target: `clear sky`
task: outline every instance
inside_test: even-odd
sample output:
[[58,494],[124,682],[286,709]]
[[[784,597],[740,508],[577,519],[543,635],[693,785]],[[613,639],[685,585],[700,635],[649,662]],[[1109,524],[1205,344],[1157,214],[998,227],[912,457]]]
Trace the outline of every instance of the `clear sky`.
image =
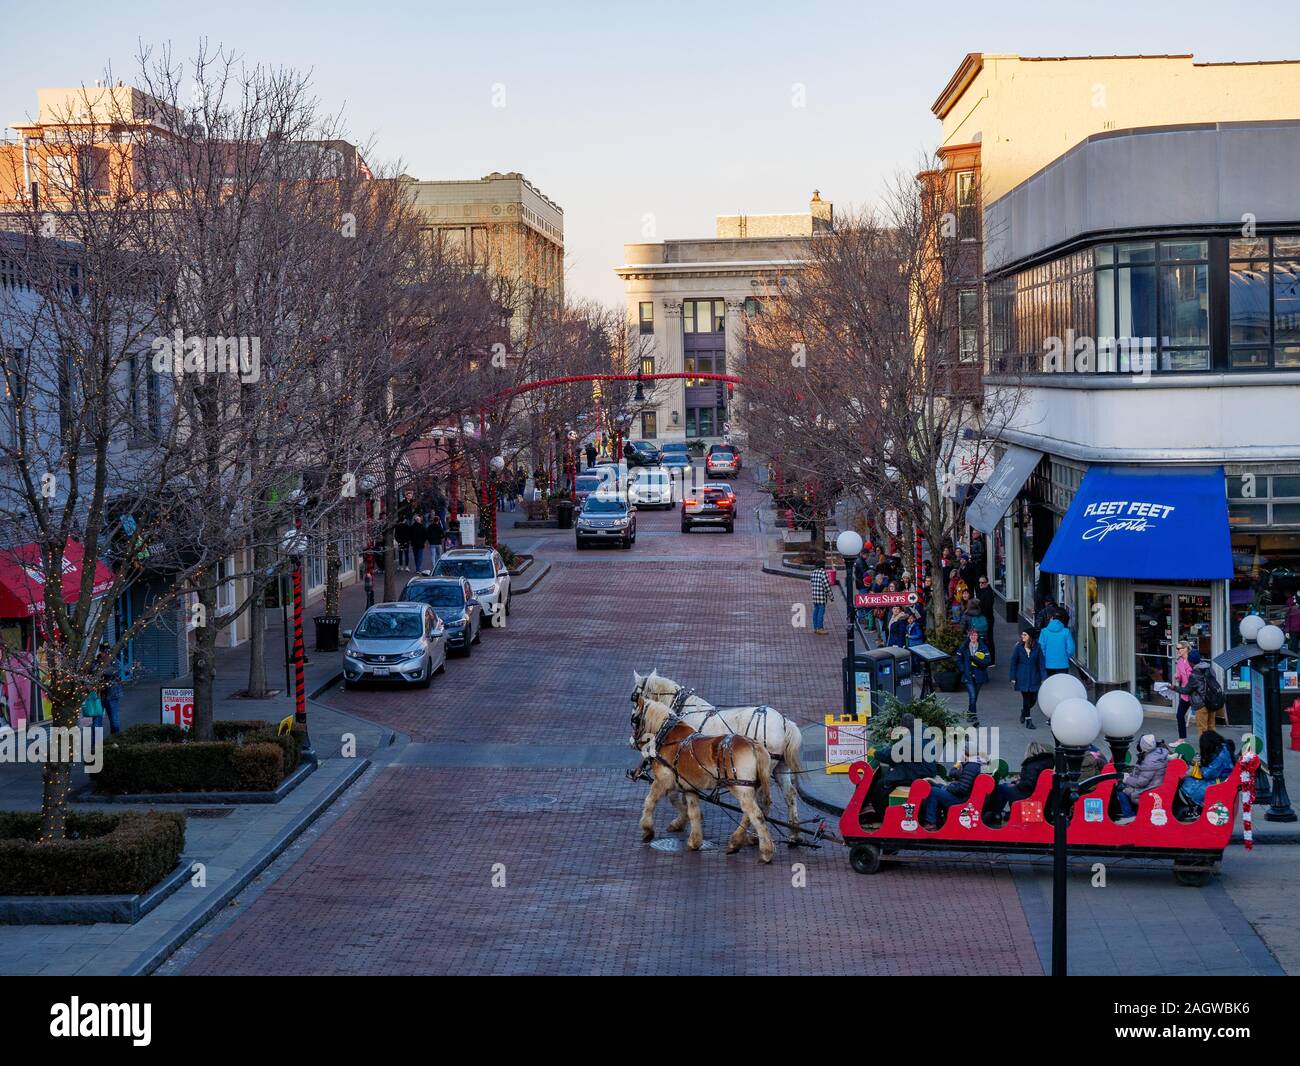
[[401,162],[407,172],[424,179],[476,178],[495,170],[520,171],[564,209],[569,292],[621,304],[621,285],[613,273],[626,241],[712,235],[714,214],[805,212],[813,188],[838,205],[870,203],[890,176],[936,146],[938,123],[928,109],[967,51],[1052,55],[1186,53],[1214,61],[1300,58],[1300,9],[1276,4],[1262,21],[1229,4],[1114,0],[960,3],[859,3],[752,0],[474,2],[229,0],[207,5],[133,0],[25,3],[3,0],[0,118],[6,125],[35,111],[37,87],[93,83],[111,62],[115,76],[131,81],[138,42],[171,43],[178,55],[190,55],[201,36],[255,60],[310,70],[322,104],[343,111],[355,141],[375,143],[374,159]]

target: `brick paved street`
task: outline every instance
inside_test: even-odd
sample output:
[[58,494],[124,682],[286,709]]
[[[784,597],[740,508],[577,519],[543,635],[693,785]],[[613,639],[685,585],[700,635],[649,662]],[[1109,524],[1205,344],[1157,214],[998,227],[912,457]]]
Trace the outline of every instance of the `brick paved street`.
[[[518,599],[505,632],[487,631],[469,661],[453,660],[429,690],[334,692],[324,698],[338,708],[396,729],[411,741],[395,747],[311,842],[285,857],[247,904],[215,923],[163,971],[190,973],[907,973],[922,967],[973,974],[1037,974],[1044,970],[1050,877],[979,862],[895,866],[879,877],[852,874],[841,847],[792,852],[781,846],[771,867],[760,866],[755,849],[727,857],[720,846],[696,854],[641,845],[636,825],[644,787],[624,779],[631,671],[656,667],[719,703],[768,702],[806,722],[838,707],[839,641],[791,626],[792,607],[806,596],[803,583],[759,572],[766,547],[752,510],[758,494],[742,480],[742,519],[735,534],[679,534],[677,512],[640,512],[636,547],[576,553],[568,531],[518,531],[512,541],[551,560],[554,569],[534,592]],[[1149,972],[1150,956],[1127,953],[1122,944],[1200,941],[1174,957],[1179,965],[1230,973],[1277,972],[1278,966],[1226,891],[1217,885],[1202,896],[1174,886],[1167,875],[1117,875],[1117,890],[1088,894],[1086,873],[1075,880],[1074,972]],[[719,844],[733,827],[726,813],[706,808],[707,837]],[[794,863],[802,863],[806,887],[795,887]],[[670,815],[665,805],[656,819],[661,833]]]

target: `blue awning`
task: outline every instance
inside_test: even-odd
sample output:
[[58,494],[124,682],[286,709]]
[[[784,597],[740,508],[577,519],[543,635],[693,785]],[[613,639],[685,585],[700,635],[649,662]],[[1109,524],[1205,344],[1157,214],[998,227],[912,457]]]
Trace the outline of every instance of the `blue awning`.
[[1233,574],[1224,471],[1223,467],[1166,468],[1095,467],[1088,470],[1048,549],[1041,568],[1049,573],[1117,578],[1173,580],[1230,578]]

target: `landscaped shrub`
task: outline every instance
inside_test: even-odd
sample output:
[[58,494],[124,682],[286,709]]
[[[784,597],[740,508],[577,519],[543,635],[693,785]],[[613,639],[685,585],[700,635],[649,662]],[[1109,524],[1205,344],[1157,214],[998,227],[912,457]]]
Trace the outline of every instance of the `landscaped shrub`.
[[68,838],[50,843],[39,844],[40,812],[0,812],[0,895],[40,896],[142,893],[153,887],[176,866],[184,845],[185,819],[178,812],[128,811],[109,813],[72,811],[67,818]]
[[273,791],[298,765],[303,735],[300,727],[279,735],[275,724],[258,721],[221,721],[214,723],[215,741],[190,740],[178,727],[148,724],[133,726],[106,743],[102,770],[91,777],[96,790],[108,794],[140,793]]

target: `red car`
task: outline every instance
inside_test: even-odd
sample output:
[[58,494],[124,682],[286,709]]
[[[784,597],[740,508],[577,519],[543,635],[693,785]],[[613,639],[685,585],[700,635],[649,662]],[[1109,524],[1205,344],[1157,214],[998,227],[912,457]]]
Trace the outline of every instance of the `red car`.
[[697,526],[720,526],[728,533],[734,532],[736,508],[736,494],[730,486],[718,483],[706,483],[683,501],[681,532],[687,533]]

